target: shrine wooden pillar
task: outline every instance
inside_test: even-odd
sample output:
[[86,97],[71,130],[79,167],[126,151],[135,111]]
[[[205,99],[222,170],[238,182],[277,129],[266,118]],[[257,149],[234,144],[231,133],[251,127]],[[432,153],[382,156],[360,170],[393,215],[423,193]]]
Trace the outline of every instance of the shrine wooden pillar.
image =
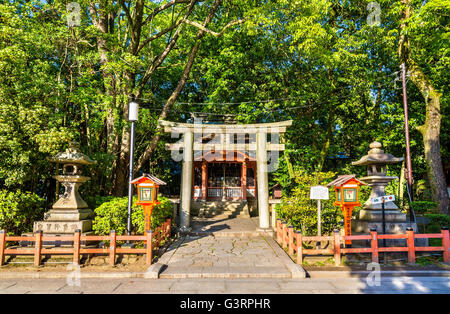
[[207,196],[207,176],[208,178],[207,162],[203,160],[201,168],[202,170],[202,181],[201,179],[202,185],[201,189],[202,193],[202,199],[205,200],[206,200]]
[[241,184],[242,194],[241,198],[245,200],[246,199],[247,189],[247,165],[245,161],[242,163],[241,178]]

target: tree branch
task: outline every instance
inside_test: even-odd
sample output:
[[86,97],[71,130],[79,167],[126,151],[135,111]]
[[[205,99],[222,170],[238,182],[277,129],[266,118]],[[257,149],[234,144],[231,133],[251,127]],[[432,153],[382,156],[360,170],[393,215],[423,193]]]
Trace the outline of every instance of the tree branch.
[[185,19],[183,22],[190,25],[194,26],[205,32],[209,33],[214,36],[217,37],[221,36],[226,30],[227,29],[232,26],[244,23],[247,20],[245,19],[246,18],[234,21],[233,21],[224,26],[224,27],[219,33],[215,32],[196,22]]

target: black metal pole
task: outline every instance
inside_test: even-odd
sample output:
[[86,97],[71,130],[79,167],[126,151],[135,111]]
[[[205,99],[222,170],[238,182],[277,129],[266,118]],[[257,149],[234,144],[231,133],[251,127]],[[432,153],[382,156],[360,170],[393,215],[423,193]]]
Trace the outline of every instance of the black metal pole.
[[133,179],[133,167],[134,145],[135,139],[134,141],[135,133],[135,122],[131,120],[130,146],[129,168],[128,196],[128,207],[127,228],[127,234],[130,235],[131,233],[131,221],[132,207],[133,185],[131,182]]
[[[408,188],[408,194],[410,202],[414,201],[413,200],[413,196],[412,189],[413,184],[412,167],[411,163],[410,144],[409,131],[408,110],[407,103],[406,80],[406,67],[405,63],[401,63],[402,77],[403,100],[404,114],[405,133],[406,147],[406,163],[407,165],[406,176]],[[414,212],[410,206],[410,221],[415,223],[415,216]]]
[[[383,198],[382,203],[382,230],[384,236],[386,234],[386,230],[385,213],[385,201]],[[386,252],[384,252],[384,261],[385,265],[387,261],[386,258]],[[383,239],[383,246],[386,247],[386,239]]]

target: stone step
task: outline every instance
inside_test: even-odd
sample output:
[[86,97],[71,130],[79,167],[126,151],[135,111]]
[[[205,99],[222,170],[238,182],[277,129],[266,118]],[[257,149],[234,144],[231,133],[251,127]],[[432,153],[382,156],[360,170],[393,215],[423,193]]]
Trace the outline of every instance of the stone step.
[[284,268],[272,267],[250,267],[246,266],[238,267],[240,266],[232,267],[222,267],[218,266],[214,267],[172,267],[169,265],[159,276],[159,278],[172,279],[202,278],[224,278],[228,279],[235,278],[292,278],[291,272]]

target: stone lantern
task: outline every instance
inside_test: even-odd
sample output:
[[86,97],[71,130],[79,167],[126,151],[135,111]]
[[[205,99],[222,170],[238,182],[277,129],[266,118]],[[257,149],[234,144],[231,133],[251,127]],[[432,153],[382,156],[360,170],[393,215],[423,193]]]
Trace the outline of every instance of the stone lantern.
[[[399,178],[395,176],[387,176],[387,165],[397,163],[403,161],[403,158],[399,158],[384,152],[381,144],[377,142],[370,143],[370,149],[367,155],[355,162],[352,162],[352,165],[367,166],[367,176],[360,179],[368,184],[372,189],[370,197],[365,203],[359,213],[359,215],[352,224],[352,228],[355,233],[363,233],[368,234],[371,228],[376,228],[378,232],[382,232],[382,204],[372,204],[372,198],[377,197],[385,196],[385,188],[391,181]],[[406,222],[406,215],[399,210],[395,203],[391,202],[385,202],[385,211],[386,233],[405,233],[407,227],[412,227],[417,233],[417,224]]]
[[82,175],[82,166],[95,164],[96,162],[79,151],[79,144],[76,142],[71,142],[65,152],[59,153],[49,161],[62,165],[62,174],[54,176],[57,181],[65,187],[64,193],[44,216],[44,221],[39,221],[34,223],[33,233],[40,230],[48,234],[73,234],[75,230],[79,229],[83,234],[92,230],[92,219],[94,215],[92,210],[88,208],[87,204],[81,197],[78,190],[81,185],[90,179],[90,177]]

